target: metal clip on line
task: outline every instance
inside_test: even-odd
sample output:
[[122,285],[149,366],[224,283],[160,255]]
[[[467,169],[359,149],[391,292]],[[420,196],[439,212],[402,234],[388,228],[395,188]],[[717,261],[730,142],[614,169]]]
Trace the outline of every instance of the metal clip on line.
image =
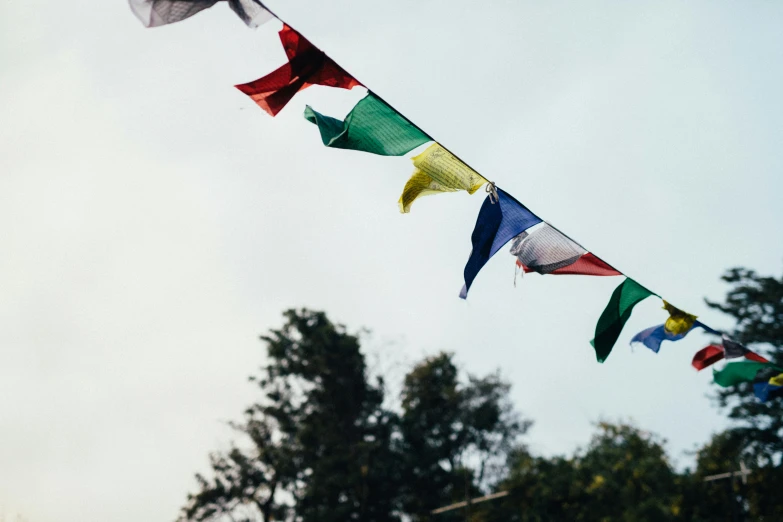
[[499,202],[499,199],[495,183],[490,181],[487,184],[485,189],[489,196],[490,202],[493,204]]

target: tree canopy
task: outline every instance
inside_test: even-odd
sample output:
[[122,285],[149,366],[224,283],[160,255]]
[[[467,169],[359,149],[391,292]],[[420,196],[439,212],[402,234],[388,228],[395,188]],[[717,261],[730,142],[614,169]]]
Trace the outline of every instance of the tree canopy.
[[[285,522],[457,522],[468,517],[471,522],[606,521],[783,521],[783,466],[783,398],[761,403],[748,383],[718,390],[714,399],[734,424],[695,451],[695,467],[681,471],[674,470],[662,439],[629,423],[600,422],[589,444],[570,455],[542,456],[532,454],[521,438],[531,426],[510,401],[510,385],[496,372],[480,377],[460,370],[452,353],[435,353],[408,368],[398,398],[389,395],[384,378],[368,371],[359,336],[330,320],[324,312],[303,309],[285,311],[283,326],[260,337],[266,348],[266,362],[251,379],[261,395],[232,426],[239,438],[228,450],[210,454],[210,473],[196,475],[197,491],[189,495],[180,517],[180,522]],[[735,319],[732,337],[783,367],[783,279],[758,275],[753,270],[734,268],[722,277],[730,287],[724,300],[707,303]],[[497,491],[509,492],[504,498],[435,515],[436,508]],[[740,461],[752,469],[746,483],[737,478],[705,482],[705,478],[739,469]]]

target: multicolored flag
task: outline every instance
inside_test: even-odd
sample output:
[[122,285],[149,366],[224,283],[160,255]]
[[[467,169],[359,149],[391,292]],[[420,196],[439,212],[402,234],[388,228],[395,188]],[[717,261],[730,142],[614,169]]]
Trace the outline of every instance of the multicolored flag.
[[767,381],[774,375],[783,371],[782,369],[768,362],[765,363],[755,362],[742,362],[728,363],[721,371],[714,371],[713,376],[714,382],[722,387],[728,387],[745,382],[763,382]]
[[694,356],[691,365],[699,371],[723,359],[730,359],[743,357],[749,360],[761,363],[770,363],[767,359],[740,344],[733,341],[724,335],[722,341],[722,345],[710,345],[697,352]]
[[386,156],[400,156],[429,141],[429,137],[370,91],[366,97],[359,101],[343,121],[320,114],[307,105],[304,115],[306,119],[318,126],[323,143],[328,147],[363,151]]
[[[211,7],[222,0],[129,0],[130,8],[141,21],[145,27],[156,27],[181,21],[190,17],[207,8]],[[259,0],[228,0],[229,6],[249,27],[256,27],[274,18]]]
[[289,62],[271,73],[252,82],[235,86],[249,97],[273,117],[293,98],[296,93],[312,85],[321,85],[346,89],[350,89],[361,84],[301,35],[285,24],[279,34]]
[[420,154],[412,158],[416,170],[406,184],[398,202],[401,213],[406,213],[410,212],[411,205],[418,197],[446,192],[453,192],[464,190],[472,194],[488,181],[485,178],[465,164],[438,143],[434,143]]
[[595,350],[598,362],[603,363],[609,355],[625,324],[630,317],[633,309],[637,304],[649,296],[656,295],[630,278],[626,278],[614,291],[606,307],[598,321],[595,332],[595,336],[591,343]]
[[497,187],[497,201],[491,193],[485,200],[481,208],[471,237],[472,245],[472,250],[464,270],[465,284],[460,293],[461,299],[466,299],[468,291],[478,273],[492,256],[510,240],[525,230],[543,221],[511,196]]
[[510,253],[517,258],[517,266],[523,269],[525,273],[536,272],[542,274],[574,274],[600,276],[620,275],[622,274],[592,254],[547,223],[542,223],[518,235],[513,241]]
[[638,333],[631,339],[630,344],[641,343],[657,354],[663,341],[678,341],[684,338],[688,332],[678,335],[674,335],[666,331],[665,326],[662,324],[648,328]]

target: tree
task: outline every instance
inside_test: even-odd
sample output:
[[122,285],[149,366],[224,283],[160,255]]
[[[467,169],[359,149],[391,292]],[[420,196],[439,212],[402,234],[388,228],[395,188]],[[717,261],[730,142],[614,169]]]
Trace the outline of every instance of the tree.
[[489,522],[540,522],[552,520],[653,522],[677,520],[679,511],[675,474],[668,461],[661,440],[630,425],[622,424],[599,423],[597,432],[586,449],[577,453],[573,458],[557,457],[550,458],[534,457],[522,447],[511,455],[509,477],[498,485],[499,489],[507,490],[511,493],[501,501],[485,505],[481,520]]
[[[401,440],[401,452],[404,464],[403,487],[403,507],[416,521],[430,520],[429,513],[435,508],[457,501],[482,490],[494,473],[498,457],[502,461],[519,436],[529,428],[530,422],[522,420],[512,408],[509,397],[510,386],[495,373],[482,378],[468,376],[467,382],[461,382],[452,354],[440,353],[415,366],[405,378],[402,393]],[[440,520],[445,522],[452,515],[440,515]]]
[[[461,379],[451,354],[438,354],[415,366],[405,377],[399,415],[384,406],[385,389],[383,379],[370,380],[358,338],[330,321],[324,313],[303,309],[284,312],[285,324],[261,337],[267,349],[267,363],[252,380],[262,392],[261,400],[247,408],[242,421],[230,424],[243,439],[228,451],[211,454],[212,476],[197,475],[199,491],[190,495],[179,519],[183,522],[253,521],[340,522],[398,522],[405,512],[417,520],[427,520],[432,509],[481,491],[498,479],[507,454],[531,423],[522,420],[510,405],[509,386],[496,374]],[[449,522],[448,514],[438,522]]]
[[391,453],[395,416],[382,408],[384,389],[382,379],[370,384],[358,338],[330,321],[324,313],[303,309],[285,311],[285,326],[262,337],[267,347],[268,364],[262,368],[259,376],[251,377],[263,392],[262,400],[246,409],[244,421],[232,425],[250,444],[212,455],[213,480],[197,476],[201,491],[190,496],[180,519],[189,521],[216,521],[226,517],[236,520],[294,520],[305,522],[343,522],[351,520],[381,522],[397,521],[398,459]]
[[[732,268],[721,279],[731,285],[723,303],[707,301],[708,306],[719,310],[735,319],[736,323],[732,335],[735,340],[752,348],[779,366],[783,366],[783,279],[761,276],[752,270],[741,268]],[[750,384],[742,384],[731,388],[718,390],[717,397],[718,406],[729,410],[728,416],[736,422],[735,434],[742,438],[744,450],[751,458],[749,463],[769,466],[780,465],[783,454],[783,400],[777,398],[763,404],[755,398]]]

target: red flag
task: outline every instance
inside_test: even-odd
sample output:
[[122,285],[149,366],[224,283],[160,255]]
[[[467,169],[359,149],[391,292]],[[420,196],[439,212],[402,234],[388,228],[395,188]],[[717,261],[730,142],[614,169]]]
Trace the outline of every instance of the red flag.
[[[570,265],[554,270],[549,274],[560,275],[566,275],[570,274],[575,275],[610,276],[622,275],[621,273],[593,254],[589,252],[580,257],[578,260]],[[517,260],[517,266],[523,269],[526,274],[534,271]]]
[[725,354],[723,347],[719,345],[709,345],[696,353],[693,358],[692,363],[693,367],[700,371],[701,370],[715,363],[724,358]]
[[347,89],[362,85],[306,39],[285,24],[279,34],[289,62],[271,73],[252,82],[235,86],[241,91],[249,96],[265,111],[274,116],[291,100],[296,93],[312,85],[322,85]]

